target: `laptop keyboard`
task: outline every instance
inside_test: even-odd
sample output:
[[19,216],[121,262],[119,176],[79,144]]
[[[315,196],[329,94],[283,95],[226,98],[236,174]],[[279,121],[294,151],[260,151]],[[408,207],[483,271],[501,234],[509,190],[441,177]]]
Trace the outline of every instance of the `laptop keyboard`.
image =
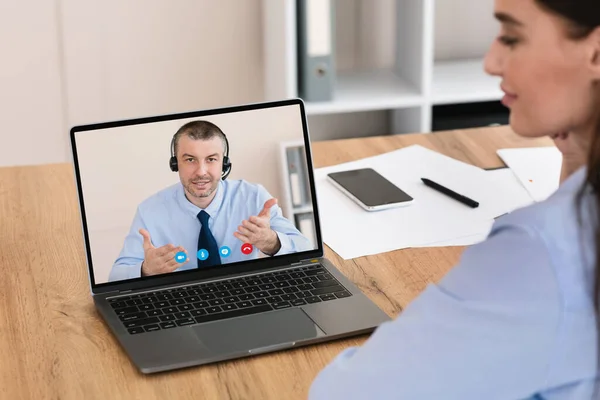
[[311,265],[293,269],[213,282],[148,292],[136,295],[115,297],[108,300],[112,308],[130,334],[137,334],[247,315],[349,297],[351,293],[347,290],[321,265]]

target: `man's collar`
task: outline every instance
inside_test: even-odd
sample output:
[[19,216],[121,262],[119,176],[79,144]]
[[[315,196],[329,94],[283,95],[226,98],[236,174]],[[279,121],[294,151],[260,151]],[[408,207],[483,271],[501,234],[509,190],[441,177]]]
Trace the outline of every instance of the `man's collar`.
[[587,171],[587,166],[582,166],[568,177],[559,187],[557,191],[561,192],[564,191],[575,191],[579,190],[581,186],[585,183]]

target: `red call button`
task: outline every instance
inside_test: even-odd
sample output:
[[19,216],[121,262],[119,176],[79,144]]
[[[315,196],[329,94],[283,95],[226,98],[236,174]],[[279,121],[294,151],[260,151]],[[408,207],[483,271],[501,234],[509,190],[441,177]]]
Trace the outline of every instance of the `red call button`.
[[253,247],[252,245],[248,243],[244,243],[241,247],[241,250],[243,254],[248,255],[252,253],[253,251]]

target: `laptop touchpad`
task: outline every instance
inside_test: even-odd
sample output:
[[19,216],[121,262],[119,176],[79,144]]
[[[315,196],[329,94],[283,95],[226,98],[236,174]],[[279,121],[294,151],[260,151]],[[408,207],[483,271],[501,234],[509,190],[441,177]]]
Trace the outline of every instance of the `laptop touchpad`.
[[220,353],[227,353],[252,350],[294,342],[300,340],[312,338],[323,335],[321,331],[305,313],[299,308],[290,309],[277,311],[209,323],[192,327],[200,340],[213,352]]

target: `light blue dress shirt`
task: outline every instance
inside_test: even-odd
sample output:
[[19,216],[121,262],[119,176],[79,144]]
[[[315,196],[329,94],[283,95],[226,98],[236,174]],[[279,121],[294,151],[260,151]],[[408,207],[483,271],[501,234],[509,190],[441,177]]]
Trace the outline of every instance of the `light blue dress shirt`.
[[597,377],[597,332],[592,298],[595,266],[594,225],[598,220],[590,191],[586,192],[582,206],[581,226],[577,219],[576,195],[585,178],[585,169],[581,169],[567,179],[548,200],[513,212],[496,220],[487,240],[466,249],[459,263],[437,284],[430,284],[395,320],[382,324],[362,346],[347,348],[318,374],[310,388],[309,400],[362,399],[430,399],[457,400],[534,399],[563,400],[600,398],[592,393]]
[[[143,238],[139,232],[140,227],[148,230],[154,247],[159,247],[169,244],[186,248],[189,261],[175,271],[194,269],[198,268],[197,249],[201,224],[196,215],[202,210],[187,199],[182,184],[177,183],[159,192],[142,202],[137,209],[129,232],[125,239],[123,247],[109,274],[109,282],[141,277],[141,264],[144,258]],[[231,250],[229,257],[220,257],[223,264],[255,259],[261,254],[257,248],[249,255],[243,254],[241,250],[242,242],[233,235],[244,219],[258,215],[263,208],[265,202],[272,197],[262,185],[252,184],[242,180],[227,180],[220,181],[214,198],[205,210],[209,215],[209,227],[219,247],[226,246]],[[274,205],[270,210],[270,226],[277,234],[282,246],[275,256],[314,249],[311,243],[283,214],[279,205]]]

